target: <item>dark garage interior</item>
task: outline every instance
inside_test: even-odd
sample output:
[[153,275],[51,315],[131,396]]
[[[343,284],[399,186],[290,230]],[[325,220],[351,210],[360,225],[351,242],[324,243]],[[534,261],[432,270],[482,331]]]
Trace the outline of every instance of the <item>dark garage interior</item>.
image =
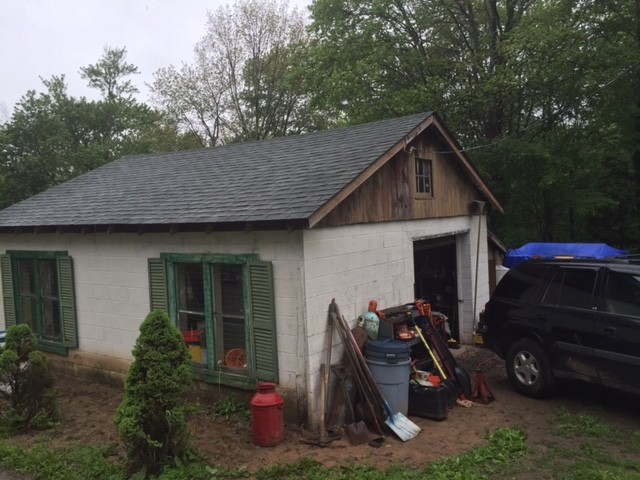
[[454,236],[414,241],[414,270],[415,274],[414,291],[415,298],[426,300],[431,304],[433,312],[439,312],[447,316],[452,338],[458,339],[458,323],[457,306],[458,302],[457,287],[456,241]]

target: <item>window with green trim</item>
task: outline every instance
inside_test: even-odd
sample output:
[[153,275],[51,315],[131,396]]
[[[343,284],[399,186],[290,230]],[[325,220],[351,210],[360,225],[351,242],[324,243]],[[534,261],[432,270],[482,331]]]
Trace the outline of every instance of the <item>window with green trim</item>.
[[10,251],[0,257],[0,267],[2,274],[2,279],[5,322],[7,328],[17,324],[27,324],[37,336],[40,348],[57,353],[66,354],[68,348],[78,347],[73,278],[72,259],[64,252]]
[[152,309],[159,308],[167,311],[181,332],[190,350],[196,375],[209,380],[236,386],[253,386],[257,380],[277,381],[278,371],[272,269],[271,263],[261,261],[254,255],[195,255],[167,253],[156,259],[149,259],[150,299]]

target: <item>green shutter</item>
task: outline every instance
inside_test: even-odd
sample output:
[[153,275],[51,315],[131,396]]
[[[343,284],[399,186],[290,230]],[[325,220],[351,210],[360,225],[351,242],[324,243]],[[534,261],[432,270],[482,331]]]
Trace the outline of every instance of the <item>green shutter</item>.
[[16,316],[12,269],[11,257],[8,255],[2,255],[0,258],[0,266],[2,277],[3,301],[4,305],[5,327],[7,329],[12,326],[16,325]]
[[164,259],[160,258],[152,258],[148,260],[149,276],[150,302],[150,306],[151,310],[160,309],[168,312],[167,280],[166,275],[166,263]]
[[64,256],[57,258],[59,283],[60,308],[62,320],[63,338],[63,346],[70,348],[77,348],[78,344],[77,325],[74,288],[73,269],[72,257]]
[[256,363],[256,375],[259,380],[278,382],[277,335],[276,329],[272,264],[268,262],[254,261],[249,263],[251,318],[251,322],[253,334],[253,347]]

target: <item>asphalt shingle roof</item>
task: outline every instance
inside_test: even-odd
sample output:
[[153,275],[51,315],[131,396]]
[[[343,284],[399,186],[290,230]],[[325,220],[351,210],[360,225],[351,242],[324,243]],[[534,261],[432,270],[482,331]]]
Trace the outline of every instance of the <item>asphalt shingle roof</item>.
[[306,220],[388,150],[400,141],[431,114],[424,113],[394,119],[304,135],[222,146],[206,149],[158,154],[128,156],[112,162],[0,211],[0,227],[74,226],[83,225],[136,225]]

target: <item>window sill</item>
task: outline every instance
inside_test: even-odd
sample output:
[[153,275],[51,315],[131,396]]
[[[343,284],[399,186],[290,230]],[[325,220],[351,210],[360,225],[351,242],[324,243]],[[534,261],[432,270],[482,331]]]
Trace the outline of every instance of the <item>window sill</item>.
[[194,379],[206,382],[207,383],[221,384],[226,386],[244,389],[254,389],[256,385],[255,379],[248,377],[249,373],[247,370],[244,374],[233,373],[226,371],[211,371],[206,366],[194,364],[192,370]]
[[39,340],[37,345],[37,349],[43,351],[50,353],[57,354],[63,356],[68,356],[68,347],[63,346],[63,345],[43,340]]

